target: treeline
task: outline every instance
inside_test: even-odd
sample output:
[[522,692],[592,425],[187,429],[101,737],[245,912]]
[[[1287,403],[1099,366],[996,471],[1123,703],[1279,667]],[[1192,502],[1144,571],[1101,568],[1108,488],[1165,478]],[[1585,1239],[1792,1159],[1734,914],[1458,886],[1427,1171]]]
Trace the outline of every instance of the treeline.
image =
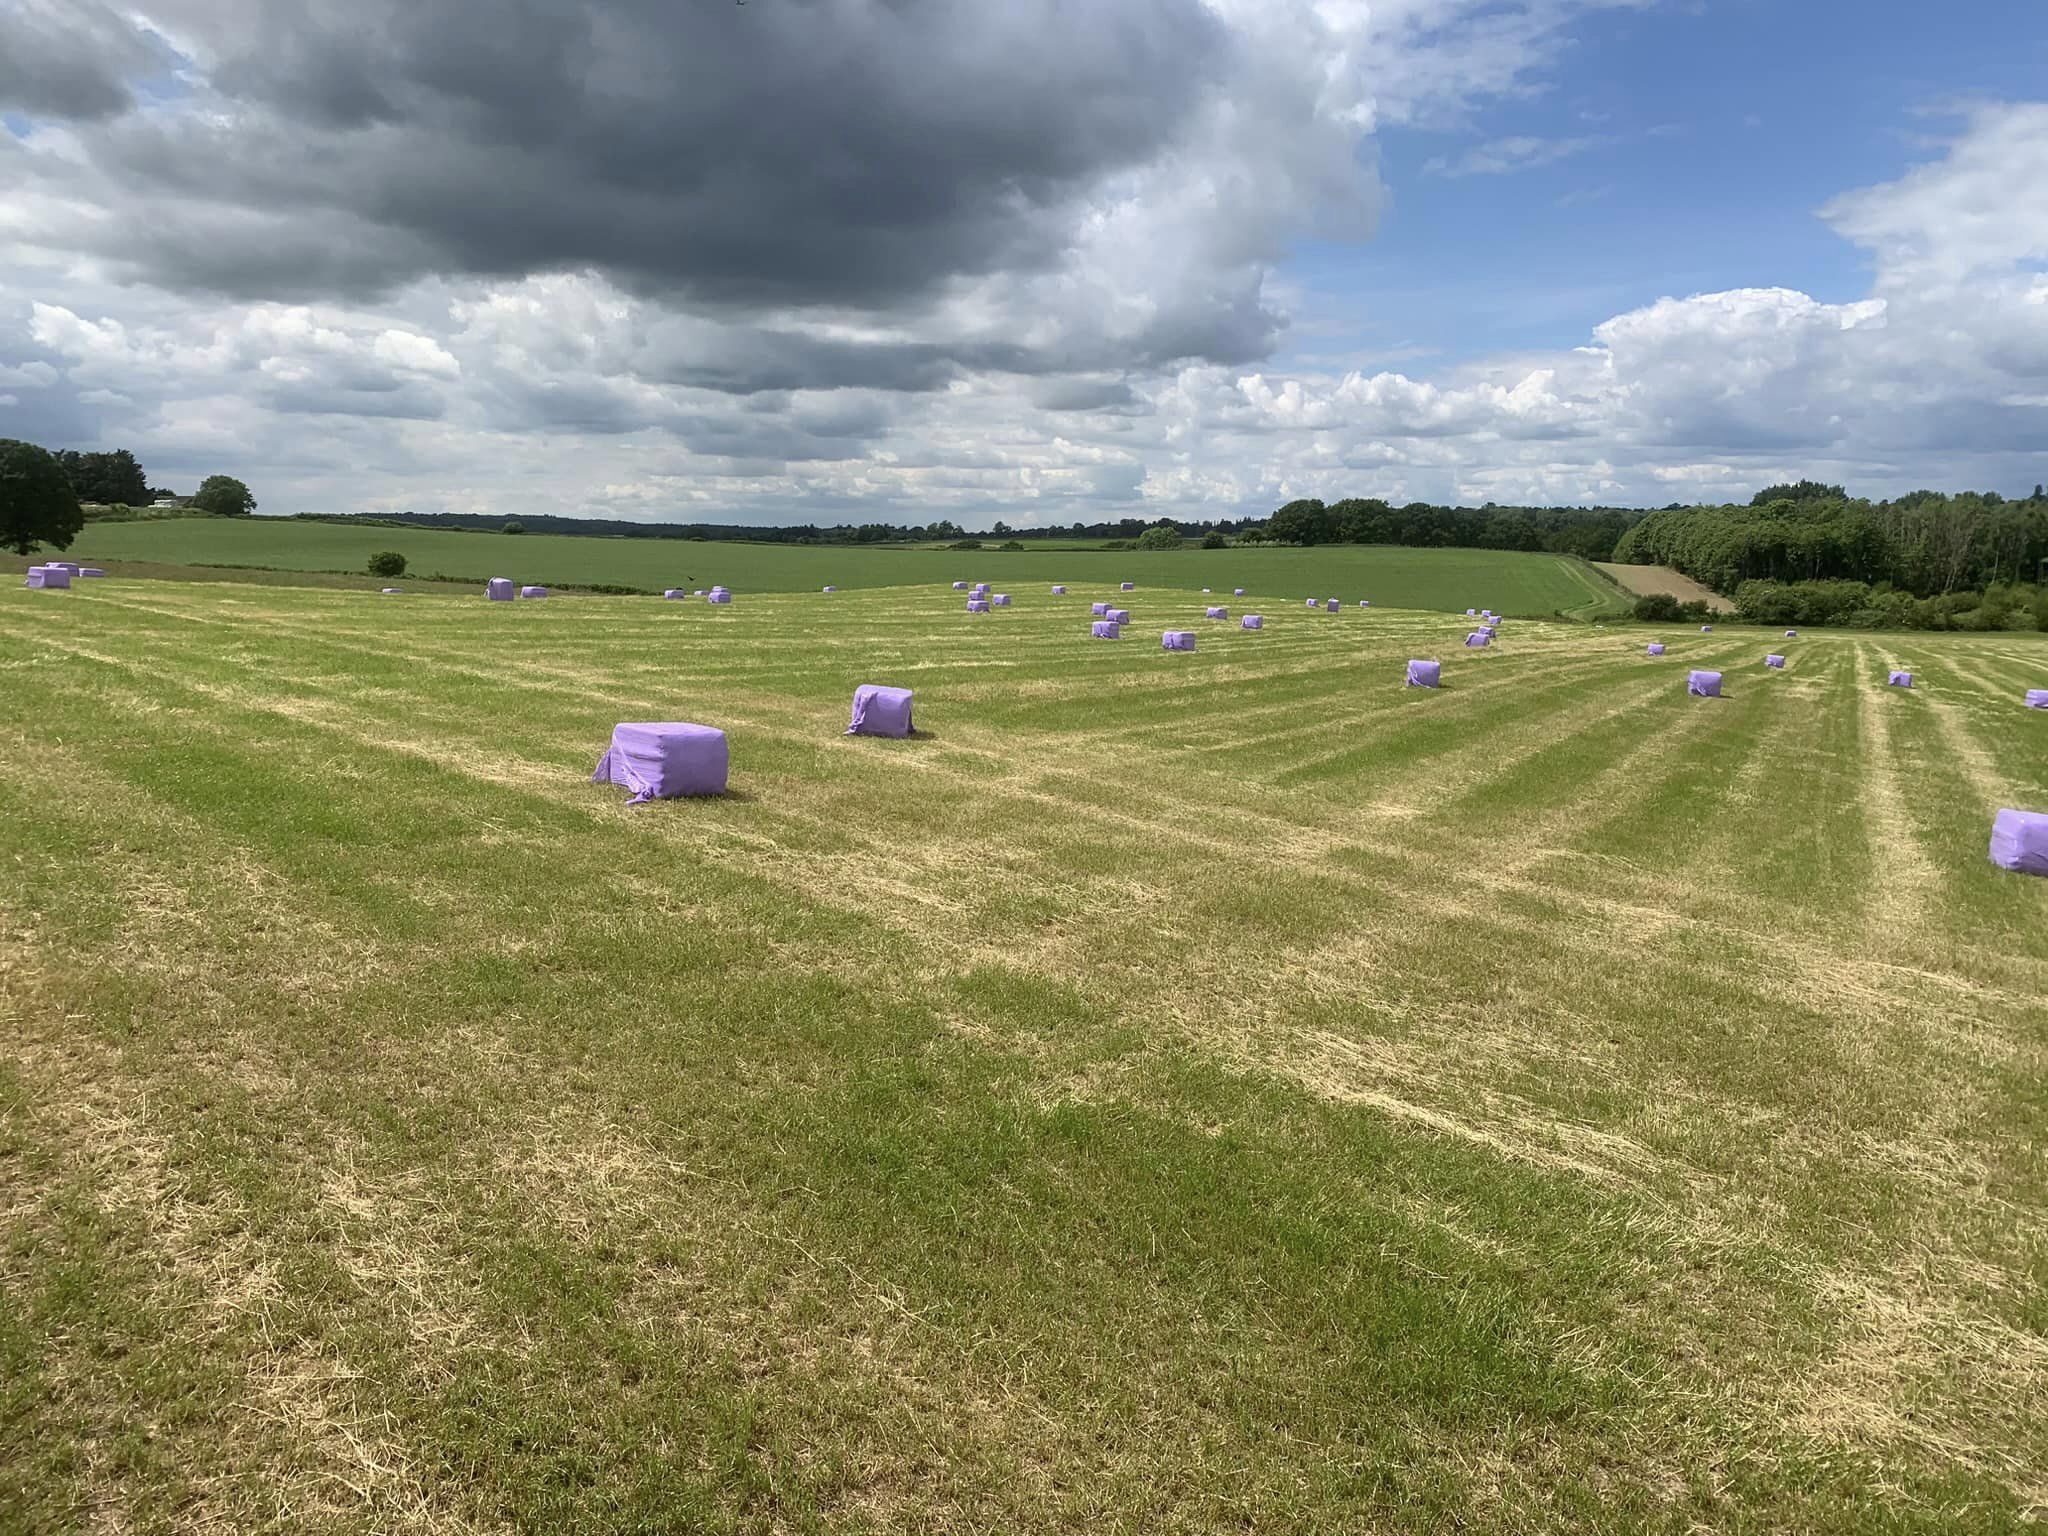
[[1489,503],[1479,509],[1414,502],[1399,507],[1375,498],[1349,498],[1328,504],[1316,499],[1297,499],[1276,510],[1266,521],[1245,526],[1237,537],[1240,543],[1272,542],[1307,546],[1342,543],[1559,552],[1593,560],[1609,560],[1622,536],[1643,513],[1635,510],[1603,507],[1506,507]]

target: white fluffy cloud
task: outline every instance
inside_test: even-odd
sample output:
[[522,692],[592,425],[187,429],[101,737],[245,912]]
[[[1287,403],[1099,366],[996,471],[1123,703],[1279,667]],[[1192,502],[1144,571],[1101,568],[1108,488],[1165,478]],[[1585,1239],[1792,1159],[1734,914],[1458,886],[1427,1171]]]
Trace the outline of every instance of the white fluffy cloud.
[[[226,468],[255,483],[267,509],[562,511],[645,518],[1062,522],[1122,515],[1244,516],[1295,495],[1661,503],[1814,472],[1880,491],[1914,483],[2031,485],[2048,416],[2048,276],[2048,106],[1980,107],[1941,153],[1893,183],[1844,194],[1820,212],[1873,266],[1868,298],[1831,304],[1779,287],[1665,298],[1599,324],[1579,347],[1438,370],[1277,373],[1270,363],[1291,318],[1276,271],[1297,239],[1368,237],[1382,198],[1372,143],[1382,126],[1448,120],[1485,95],[1521,88],[1591,0],[1107,0],[1091,38],[1127,58],[1185,58],[1196,75],[1175,100],[1111,115],[1051,151],[992,130],[973,153],[1010,165],[1016,197],[953,208],[892,186],[890,207],[827,210],[865,262],[894,248],[861,221],[893,217],[931,243],[903,273],[835,273],[830,246],[754,278],[713,250],[670,260],[674,210],[649,205],[641,163],[580,142],[580,121],[517,167],[612,177],[610,215],[646,221],[591,241],[550,221],[506,227],[535,254],[502,273],[476,230],[415,201],[441,184],[426,172],[281,211],[265,198],[341,141],[441,119],[448,71],[417,70],[409,99],[372,89],[340,30],[284,31],[260,81],[234,55],[245,0],[169,0],[129,48],[100,55],[130,73],[74,82],[93,112],[59,122],[17,81],[10,103],[32,126],[0,137],[0,174],[19,190],[0,205],[0,432],[67,446],[130,445],[162,484]],[[1504,173],[1570,152],[1579,140],[1492,139],[1443,162],[1445,172]],[[109,8],[36,2],[32,43],[55,69],[74,11],[98,40],[125,23]],[[663,28],[661,5],[605,0],[605,68],[628,69],[627,28]],[[911,109],[886,94],[819,107],[828,123]],[[830,0],[833,25],[850,38],[884,14],[870,0]],[[976,103],[919,103],[913,124],[974,124]],[[232,163],[232,175],[165,161],[205,141]],[[968,151],[919,163],[978,187]],[[962,79],[1001,78],[967,32]],[[273,242],[230,260],[194,240]],[[177,86],[140,92],[134,72],[155,69]],[[203,194],[211,226],[173,203]],[[308,233],[337,242],[328,254],[298,248]],[[1036,112],[1027,92],[993,101]]]

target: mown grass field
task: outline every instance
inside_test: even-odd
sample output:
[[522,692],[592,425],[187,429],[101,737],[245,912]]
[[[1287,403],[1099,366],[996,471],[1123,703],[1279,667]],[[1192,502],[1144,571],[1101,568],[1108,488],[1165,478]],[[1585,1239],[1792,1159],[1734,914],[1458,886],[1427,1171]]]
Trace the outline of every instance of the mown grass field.
[[[1492,652],[1466,653],[1450,616],[1271,607],[1261,636],[1202,622],[1199,597],[1141,588],[1129,639],[1086,639],[1087,587],[976,620],[938,588],[757,597],[721,611],[644,599],[514,604],[113,580],[64,594],[0,590],[0,1519],[6,1531],[1997,1531],[2048,1499],[2048,889],[1985,861],[1994,807],[2048,804],[2048,718],[2018,700],[2048,679],[2048,638],[1674,633],[1660,662],[1633,631],[1511,622]],[[696,718],[731,733],[733,794],[635,809],[586,779],[615,720]],[[841,737],[851,687],[864,679],[914,686],[922,736],[897,743]],[[1444,658],[1444,691],[1403,690],[1404,660]],[[1727,699],[1687,699],[1685,670],[1725,667]],[[1193,656],[1156,648],[1168,623],[1201,631]]]
[[845,589],[982,580],[1017,586],[1136,580],[1153,587],[1229,592],[1239,586],[1269,602],[1283,596],[1336,595],[1388,605],[1458,611],[1484,605],[1512,615],[1589,617],[1626,611],[1623,591],[1582,561],[1553,555],[1357,546],[1152,553],[1085,550],[955,552],[927,549],[792,546],[395,529],[275,520],[190,518],[88,526],[66,558],[85,564],[227,565],[361,573],[371,553],[391,548],[404,554],[416,581],[437,574],[480,580],[503,574],[523,583],[701,589],[720,582],[742,592],[816,592],[827,583]]

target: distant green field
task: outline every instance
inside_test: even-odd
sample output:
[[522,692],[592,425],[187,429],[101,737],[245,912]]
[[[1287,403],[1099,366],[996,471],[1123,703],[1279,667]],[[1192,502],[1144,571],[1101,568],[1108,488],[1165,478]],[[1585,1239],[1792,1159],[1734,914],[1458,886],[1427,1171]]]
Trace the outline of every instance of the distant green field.
[[1591,617],[1626,610],[1621,590],[1582,561],[1551,555],[1355,546],[1154,553],[1087,551],[968,552],[784,546],[367,528],[276,520],[183,520],[90,525],[66,557],[89,565],[124,561],[360,572],[371,553],[389,548],[406,555],[414,579],[443,575],[481,580],[496,575],[539,584],[706,587],[716,581],[742,592],[806,591],[829,584],[848,589],[986,579],[999,585],[1135,580],[1149,587],[1228,591],[1241,586],[1264,601],[1332,595],[1387,606],[1454,610],[1485,606],[1510,615]]
[[[942,587],[774,595],[743,591],[730,609],[629,599],[510,603],[121,578],[46,594],[0,585],[0,1530],[21,1531],[724,1533],[1940,1533],[2020,1530],[2048,1482],[2048,881],[1996,871],[1984,855],[1996,806],[2048,807],[2048,717],[2020,700],[2048,680],[2048,636],[1839,634],[1779,642],[1791,666],[1767,673],[1756,631],[1673,629],[1653,660],[1638,629],[1510,620],[1493,650],[1466,652],[1461,615],[1270,605],[1264,634],[1204,621],[1200,595],[1141,585],[1127,639],[1088,639],[1089,587],[974,618]],[[636,808],[587,777],[616,720],[678,717],[729,731],[732,794]],[[920,736],[888,742],[841,735],[858,681],[915,687]],[[1407,658],[1443,658],[1442,691],[1403,688]],[[1725,669],[1725,699],[1688,698],[1690,666]],[[1196,653],[1163,653],[1163,627],[1195,627]]]

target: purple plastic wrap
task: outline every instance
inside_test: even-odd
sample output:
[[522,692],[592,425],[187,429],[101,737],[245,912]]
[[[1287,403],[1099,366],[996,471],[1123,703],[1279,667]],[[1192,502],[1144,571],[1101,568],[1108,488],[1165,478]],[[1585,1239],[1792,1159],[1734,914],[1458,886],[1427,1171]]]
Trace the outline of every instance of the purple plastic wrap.
[[1334,614],[1340,612],[1342,607],[1340,599],[1332,597],[1328,600],[1326,607],[1328,612]]
[[82,569],[77,563],[68,561],[50,561],[45,563],[45,568],[60,570],[70,575],[77,576]]
[[964,591],[968,589],[968,584],[964,581],[956,581],[952,583],[953,590]]
[[610,746],[592,774],[592,782],[607,782],[633,790],[632,805],[653,799],[722,794],[728,785],[729,753],[724,731],[687,722],[640,722],[615,725]]
[[707,603],[717,605],[726,605],[732,603],[732,593],[728,590],[720,588],[714,588],[707,593],[706,598]]
[[846,734],[902,738],[912,734],[912,690],[866,683],[856,688],[853,698],[850,724]]
[[1011,606],[1011,597],[1007,594],[999,593],[993,595],[990,600],[993,606]]
[[1786,664],[1786,659],[1783,655],[1774,653],[1766,655],[1765,662],[1766,668],[1783,669]]
[[24,586],[33,589],[68,589],[71,584],[71,573],[60,567],[41,566],[28,568]]
[[1664,643],[1653,642],[1646,645],[1646,654],[1650,656],[1662,656],[1667,652]]
[[1369,608],[1371,605],[1369,600],[1361,599],[1357,605],[1362,609]]
[[974,584],[970,589],[971,595],[978,597],[986,597],[989,593],[989,585],[983,582]]
[[1913,674],[1907,671],[1896,671],[1889,672],[1888,686],[1910,689],[1913,685]]
[[1120,624],[1104,619],[1099,619],[1091,622],[1091,637],[1114,640],[1120,638]]
[[544,599],[550,595],[549,589],[544,586],[534,585],[528,585],[520,587],[519,596],[523,599]]
[[989,602],[983,598],[971,596],[966,605],[966,612],[984,614],[991,611]]
[[1097,617],[1101,617],[1107,613],[1109,605],[1105,602],[1091,602],[1091,614]]
[[665,600],[686,600],[688,593],[683,589],[665,589],[663,596]]
[[1435,688],[1440,686],[1441,674],[1441,664],[1435,660],[1411,659],[1407,664],[1405,686],[1412,687]]
[[1492,638],[1489,633],[1483,630],[1469,633],[1464,643],[1467,648],[1479,648],[1489,646]]
[[76,574],[83,578],[104,578],[106,573],[103,569],[90,567],[81,567]]
[[1061,584],[1054,584],[1051,588],[1051,594],[1061,596],[1066,595],[1067,589],[1065,585]]
[[1321,607],[1321,600],[1314,597],[1306,598],[1305,606],[1310,609],[1315,609]]
[[486,592],[487,598],[492,601],[511,601],[515,598],[517,589],[512,581],[506,578],[493,578],[488,581]]
[[2048,689],[2031,689],[2026,692],[2025,699],[2025,706],[2029,708],[2048,710]]
[[1162,633],[1162,648],[1171,651],[1193,651],[1196,647],[1196,638],[1194,632],[1169,630]]
[[1126,591],[1133,591],[1135,588],[1135,583],[1130,581],[1121,582],[1121,590]]
[[1700,631],[1702,633],[1710,633],[1713,631],[1713,627],[1710,623],[1706,625],[1702,625]]
[[380,595],[402,595],[402,589],[397,587],[386,587],[381,589]]
[[1689,673],[1688,682],[1688,693],[1695,696],[1706,697],[1721,697],[1722,673],[1718,671],[1694,670]]
[[1784,638],[1798,638],[1798,633],[1796,629],[1789,629],[1784,632]]
[[1243,597],[1245,594],[1245,589],[1241,588],[1234,588],[1233,595],[1237,597]]
[[1262,630],[1263,625],[1263,617],[1258,614],[1245,614],[1241,620],[1241,628],[1250,631]]
[[1465,612],[1465,616],[1472,617],[1478,617],[1477,610],[1469,607]]
[[2005,808],[1997,812],[1991,837],[1989,855],[1992,862],[2004,869],[2040,876],[2048,876],[2048,813],[2034,812]]
[[1205,617],[1211,620],[1227,620],[1228,614],[1226,607],[1212,606],[1205,609]]
[[1103,616],[1111,622],[1119,625],[1128,624],[1131,618],[1130,611],[1117,608],[1109,608]]
[[826,585],[822,587],[822,593],[835,593],[837,590],[836,586],[830,585]]
[[1203,595],[1211,595],[1213,589],[1206,587],[1201,589]]

